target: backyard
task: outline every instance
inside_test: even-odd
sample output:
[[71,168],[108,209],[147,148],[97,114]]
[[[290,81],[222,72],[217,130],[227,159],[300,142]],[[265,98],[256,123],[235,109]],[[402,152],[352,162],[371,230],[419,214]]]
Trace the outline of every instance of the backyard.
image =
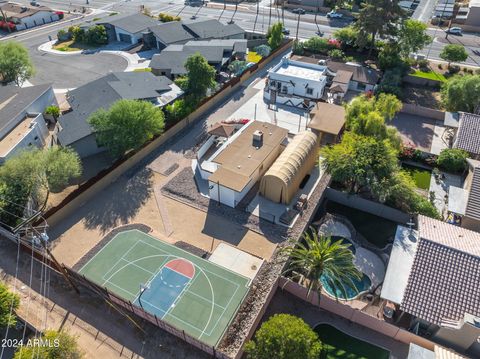
[[437,81],[444,82],[447,80],[443,74],[432,71],[427,71],[415,70],[415,72],[411,74],[411,76],[423,78]]
[[348,335],[334,327],[328,324],[320,324],[315,327],[315,331],[318,335],[323,347],[322,353],[320,357],[322,359],[336,359],[340,358],[351,359],[388,359],[390,355],[389,351],[364,341],[358,339]]
[[[396,231],[397,223],[353,208],[348,207],[332,201],[328,201],[326,205],[326,212],[333,214],[342,215],[348,219],[359,233],[363,235],[367,241],[380,248],[384,248],[389,243],[391,243]],[[374,227],[371,223],[375,223]]]
[[426,190],[428,191],[430,187],[431,176],[431,172],[430,170],[404,164],[402,164],[402,166],[403,170],[410,174],[410,175],[413,179],[416,185],[419,189]]

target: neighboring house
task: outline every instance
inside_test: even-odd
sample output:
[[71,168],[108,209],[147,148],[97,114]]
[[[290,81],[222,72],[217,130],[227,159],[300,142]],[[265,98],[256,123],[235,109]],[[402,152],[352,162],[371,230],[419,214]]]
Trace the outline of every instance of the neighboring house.
[[471,158],[476,159],[480,159],[480,115],[473,114],[469,113],[459,112],[458,115],[458,128],[454,136],[453,143],[453,148],[457,148],[462,149],[469,153]]
[[245,31],[241,27],[236,24],[222,24],[219,20],[213,19],[201,19],[199,20],[191,20],[183,22],[184,26],[197,38],[205,40],[214,39],[245,39]]
[[155,75],[163,75],[169,78],[174,79],[179,76],[185,75],[187,72],[184,66],[186,59],[196,53],[200,53],[208,62],[212,66],[218,71],[225,67],[234,58],[243,59],[247,51],[247,40],[231,40],[190,41],[183,45],[170,45],[158,54],[154,55],[150,63],[150,67]]
[[203,179],[208,181],[208,194],[211,199],[232,207],[236,207],[249,191],[261,178],[285,148],[288,138],[288,130],[282,128],[272,124],[258,121],[250,121],[232,136],[222,142],[221,146],[217,149],[198,165]]
[[12,85],[0,87],[0,163],[2,163],[7,159],[19,151],[33,147],[43,148],[47,144],[47,140],[49,133],[46,122],[43,115],[45,108],[56,103],[54,94],[51,84],[21,88]]
[[148,28],[160,24],[159,21],[149,16],[139,13],[133,14],[119,14],[103,18],[97,21],[85,24],[84,27],[89,27],[93,25],[102,25],[105,27],[109,41],[116,41],[125,42],[131,44],[135,44],[141,41],[145,32],[148,32]]
[[398,225],[390,257],[387,271],[381,292],[381,297],[396,305],[393,321],[406,323],[411,331],[423,335],[436,342],[452,348],[462,353],[476,353],[475,358],[480,351],[480,344],[478,340],[480,332],[480,233],[472,231],[421,215],[418,215],[418,231]]
[[[0,3],[0,8],[7,18],[7,20],[12,22],[15,24],[16,30],[22,30],[31,28],[56,21],[60,19],[59,14],[46,6],[32,7],[9,2],[6,3]],[[2,16],[0,11],[0,17]]]
[[[286,9],[293,9],[300,8],[304,9],[308,11],[316,11],[317,8],[323,8],[324,6],[324,0],[275,0],[275,3],[281,6],[283,5]],[[325,9],[321,9],[322,12]]]
[[374,69],[352,62],[345,63],[336,61],[326,60],[319,60],[315,58],[302,56],[292,56],[292,60],[315,64],[321,63],[328,68],[327,74],[329,87],[328,97],[334,100],[341,100],[345,95],[348,90],[359,92],[364,92],[373,91],[381,78],[380,72]]
[[297,61],[284,57],[281,62],[268,71],[267,79],[264,91],[264,99],[271,104],[283,104],[298,107],[311,108],[315,102],[323,97],[325,88],[327,84],[327,67],[323,65]]
[[338,143],[345,128],[345,109],[343,106],[322,102],[317,102],[315,106],[310,113],[310,117],[311,119],[307,126],[310,129],[319,136],[319,143],[322,145]]
[[448,208],[449,212],[454,213],[462,217],[461,218],[460,226],[462,227],[480,232],[480,161],[468,159],[469,171],[462,188],[451,186],[449,188],[449,195]]
[[82,158],[104,151],[104,147],[99,146],[92,128],[87,121],[90,115],[101,108],[107,109],[115,102],[122,99],[129,99],[149,101],[160,107],[164,106],[172,102],[183,93],[169,78],[155,76],[149,72],[122,72],[109,74],[68,92],[67,97],[71,110],[62,116],[58,121],[53,141],[59,145],[73,147]]
[[178,21],[170,21],[172,22],[162,23],[150,27],[148,35],[144,38],[148,39],[145,42],[149,44],[150,47],[155,48],[162,50],[170,45],[177,44],[184,44],[187,42],[196,38],[196,36],[185,27],[182,22]]

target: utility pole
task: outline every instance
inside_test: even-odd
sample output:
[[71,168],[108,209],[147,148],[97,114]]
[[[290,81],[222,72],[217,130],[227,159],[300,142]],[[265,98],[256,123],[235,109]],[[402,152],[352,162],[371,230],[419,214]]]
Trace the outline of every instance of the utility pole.
[[298,14],[297,24],[296,31],[296,41],[298,41],[298,37],[299,29],[300,18],[301,14],[299,12]]
[[272,0],[270,0],[269,5],[269,19],[268,28],[270,28],[271,22],[272,6]]

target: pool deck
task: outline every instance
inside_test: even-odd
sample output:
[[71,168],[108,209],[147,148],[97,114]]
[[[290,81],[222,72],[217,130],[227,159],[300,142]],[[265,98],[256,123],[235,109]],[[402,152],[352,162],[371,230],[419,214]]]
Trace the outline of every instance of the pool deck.
[[261,322],[266,320],[273,315],[279,313],[288,313],[300,317],[313,328],[320,323],[326,323],[333,326],[349,335],[386,349],[390,351],[390,359],[408,359],[409,346],[401,342],[395,340],[375,331],[351,322],[330,312],[325,311],[303,301],[301,301],[296,297],[286,292],[283,292],[279,289],[273,298]]

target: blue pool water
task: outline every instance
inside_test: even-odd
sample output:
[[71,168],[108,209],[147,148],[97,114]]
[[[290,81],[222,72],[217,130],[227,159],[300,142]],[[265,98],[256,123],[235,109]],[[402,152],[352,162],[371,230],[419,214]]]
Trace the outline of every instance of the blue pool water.
[[[360,293],[368,290],[372,284],[370,278],[364,274],[360,280],[353,278],[352,281],[356,288],[352,288],[349,286],[345,285],[345,289],[347,296],[345,297],[341,291],[337,290],[336,292],[336,296],[340,299],[346,300],[353,299]],[[334,290],[328,283],[325,279],[324,274],[320,279],[325,290],[328,293],[333,297],[335,297],[335,292]]]
[[339,236],[331,236],[331,240],[332,242],[336,242],[340,240],[342,244],[349,245],[349,249],[351,250],[354,255],[355,253],[355,248],[351,241],[343,237]]

